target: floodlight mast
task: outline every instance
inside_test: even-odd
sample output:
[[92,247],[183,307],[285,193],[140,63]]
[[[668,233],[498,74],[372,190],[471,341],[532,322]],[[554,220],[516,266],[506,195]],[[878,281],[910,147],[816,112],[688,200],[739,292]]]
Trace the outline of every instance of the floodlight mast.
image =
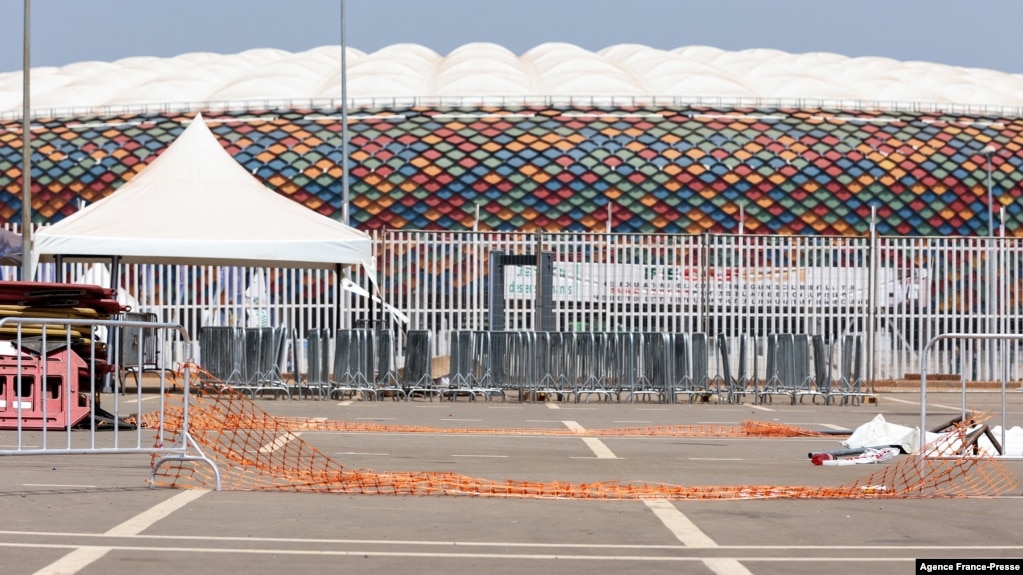
[[987,176],[987,222],[988,236],[992,237],[995,236],[993,212],[993,193],[992,170],[992,156],[997,153],[997,149],[991,145],[987,145],[981,150],[981,154],[985,156],[986,160]]
[[30,0],[24,0],[23,31],[23,85],[22,120],[22,252],[22,281],[30,281],[32,274],[31,248],[32,244],[32,238],[31,175],[31,149],[30,88]]
[[348,155],[349,138],[348,127],[348,105],[347,82],[347,56],[345,0],[341,0],[341,86],[342,158],[342,220],[345,225],[349,225],[349,215],[350,211],[349,200],[349,178]]
[[[995,334],[995,318],[999,311],[999,304],[997,299],[995,269],[996,247],[993,240],[995,236],[993,212],[992,156],[997,153],[997,149],[989,144],[979,152],[986,157],[987,179],[987,218],[988,246],[986,258],[987,278],[987,304],[984,309],[987,315],[986,330],[988,334]],[[989,369],[994,369],[996,352],[994,342],[988,342]]]

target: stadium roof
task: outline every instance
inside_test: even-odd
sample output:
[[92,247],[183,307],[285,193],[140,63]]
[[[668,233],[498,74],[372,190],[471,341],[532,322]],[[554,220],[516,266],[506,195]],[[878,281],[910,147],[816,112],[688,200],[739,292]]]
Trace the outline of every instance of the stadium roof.
[[[519,55],[493,43],[466,44],[443,56],[421,45],[396,44],[368,54],[349,47],[348,96],[357,103],[416,100],[424,102],[471,98],[529,102],[565,98],[631,98],[648,101],[668,98],[759,105],[773,101],[851,107],[864,102],[879,108],[903,107],[898,103],[914,103],[934,107],[1023,108],[1023,75],[923,62],[906,62],[876,57],[851,58],[833,53],[792,54],[766,49],[727,51],[702,45],[663,50],[627,43],[592,52],[570,44],[547,42]],[[34,68],[31,82],[34,111],[111,108],[192,103],[286,101],[340,98],[340,46],[328,46],[297,53],[273,49],[257,49],[235,54],[191,53],[171,58],[133,57],[111,62],[82,62],[59,67]],[[20,115],[22,103],[21,71],[0,74],[0,116]]]

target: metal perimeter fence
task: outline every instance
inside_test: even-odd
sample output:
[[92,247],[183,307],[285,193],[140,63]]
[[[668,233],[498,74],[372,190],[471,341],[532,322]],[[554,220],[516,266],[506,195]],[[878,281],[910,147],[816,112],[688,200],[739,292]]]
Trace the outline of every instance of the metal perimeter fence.
[[[379,277],[375,286],[360,269],[346,270],[340,278],[332,271],[294,269],[121,264],[119,297],[137,312],[154,314],[158,320],[182,325],[195,340],[202,326],[285,327],[297,333],[295,351],[285,368],[292,373],[306,373],[306,335],[315,329],[321,335],[354,328],[387,328],[395,332],[396,366],[404,365],[405,336],[410,331],[431,331],[432,356],[450,356],[451,332],[491,330],[508,331],[651,333],[708,333],[714,342],[752,335],[762,342],[771,334],[807,334],[833,343],[850,334],[864,340],[864,373],[867,383],[919,377],[921,348],[934,336],[944,333],[1017,333],[1023,312],[1023,239],[1006,237],[880,237],[648,234],[384,230],[373,232]],[[1019,340],[985,340],[974,342],[940,341],[926,357],[930,375],[957,374],[970,381],[1020,380],[1023,375]],[[104,284],[104,266],[74,263],[59,272],[50,264],[42,265],[35,280]],[[181,341],[169,341],[149,361],[168,368],[185,359]],[[3,279],[16,279],[18,269],[0,266]]]

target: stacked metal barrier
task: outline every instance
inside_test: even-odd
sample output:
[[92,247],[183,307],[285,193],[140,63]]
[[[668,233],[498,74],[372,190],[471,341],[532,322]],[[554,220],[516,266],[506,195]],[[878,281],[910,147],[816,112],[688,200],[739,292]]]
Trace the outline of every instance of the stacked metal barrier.
[[330,358],[329,347],[330,343],[329,330],[309,330],[306,335],[306,374],[304,378],[295,378],[299,381],[296,390],[300,396],[311,395],[315,394],[317,398],[321,399],[327,396],[331,390],[330,369]]
[[[449,335],[450,370],[444,397],[482,397],[485,390],[515,391],[522,400],[544,399],[586,401],[595,398],[608,401],[651,401],[672,403],[677,400],[742,402],[748,395],[755,402],[766,402],[780,395],[793,404],[806,397],[830,403],[835,398],[855,402],[872,393],[862,390],[861,358],[854,355],[860,335],[850,335],[842,340],[843,376],[832,386],[830,364],[833,345],[827,346],[804,334],[772,334],[760,342],[764,350],[757,352],[758,339],[745,334],[731,338],[722,334],[655,332],[640,333],[562,332],[498,332],[452,331]],[[759,355],[766,356],[765,372],[759,373]],[[738,346],[737,357],[729,352],[730,346]]]
[[[851,334],[827,346],[823,337],[789,333],[772,334],[762,340],[746,335],[658,332],[633,333],[613,332],[454,331],[447,333],[448,371],[433,377],[434,339],[430,330],[413,330],[405,334],[404,365],[398,370],[395,339],[389,330],[354,329],[337,331],[332,342],[328,330],[312,330],[307,334],[308,366],[304,389],[319,396],[375,399],[385,394],[395,398],[492,399],[514,393],[522,401],[654,401],[663,403],[709,401],[740,403],[747,397],[760,404],[781,396],[794,404],[807,397],[827,403],[860,401],[873,393],[862,388],[862,335]],[[246,372],[236,369],[238,350],[219,340],[204,345],[214,345],[213,368],[243,380]],[[836,349],[841,357],[841,375],[833,382],[831,361]],[[759,355],[766,357],[764,372],[759,372]]]
[[283,377],[283,364],[286,358],[286,346],[288,342],[288,330],[283,327],[272,327],[252,328],[207,326],[200,329],[198,341],[200,348],[202,366],[220,381],[254,397],[267,393],[291,397],[291,389]]
[[[443,398],[442,391],[434,382],[432,366],[433,352],[432,346],[433,340],[433,333],[427,330],[411,330],[406,335],[405,364],[401,372],[401,385],[408,400],[416,396],[423,396],[432,400],[433,396],[437,395]],[[453,374],[456,370],[455,363],[459,360],[451,356],[451,368]],[[465,366],[461,366],[457,369],[463,370]],[[467,355],[466,360],[470,359]]]
[[329,329],[312,329],[307,331],[305,339],[307,353],[306,372],[299,389],[305,394],[319,398],[348,399],[358,398],[373,400],[385,396],[401,399],[406,398],[407,390],[396,366],[396,342],[392,330],[359,329],[338,330],[333,336]]

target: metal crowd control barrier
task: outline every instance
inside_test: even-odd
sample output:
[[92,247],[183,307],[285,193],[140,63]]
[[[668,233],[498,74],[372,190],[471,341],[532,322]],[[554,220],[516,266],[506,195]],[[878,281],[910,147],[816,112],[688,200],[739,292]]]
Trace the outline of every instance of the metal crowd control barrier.
[[752,372],[748,371],[751,356],[750,351],[755,344],[755,338],[747,334],[742,334],[736,338],[738,342],[738,354],[736,375],[732,377],[731,364],[730,342],[724,334],[720,334],[717,341],[720,360],[721,364],[718,371],[729,403],[741,403],[746,395],[751,395],[756,403],[757,399],[757,367],[755,347],[752,354],[753,362]]
[[691,347],[691,337],[689,333],[675,333],[671,335],[672,350],[674,358],[673,365],[672,392],[668,400],[672,402],[677,401],[677,397],[681,395],[688,398],[694,390]]
[[306,332],[307,368],[302,389],[321,398],[354,398],[359,394],[363,399],[374,400],[384,395],[390,395],[396,399],[406,398],[406,393],[395,365],[395,340],[392,330],[357,329],[339,330],[334,336],[332,344],[329,329],[313,329]]
[[[920,416],[920,443],[918,453],[918,457],[922,459],[926,456],[927,437],[925,432],[928,428],[926,423],[927,413],[927,377],[928,373],[927,358],[933,346],[938,342],[944,340],[975,340],[998,341],[1023,341],[1023,334],[980,334],[948,333],[938,335],[930,339],[923,349],[920,358],[921,380],[920,403],[921,407]],[[1001,431],[997,458],[1012,459],[1023,459],[1023,453],[1006,454],[1006,436],[1008,427],[1006,422],[1007,410],[1006,394],[1007,390],[1007,356],[1003,354],[999,371],[1000,375],[1000,423]],[[968,417],[966,406],[967,381],[964,374],[962,384],[963,405],[961,416],[961,421],[966,421]],[[932,457],[953,458],[967,457],[965,451],[958,454]]]
[[831,366],[833,346],[827,344],[822,335],[817,334],[812,336],[811,341],[813,356],[814,387],[822,394],[826,405],[831,403],[835,394],[834,395]]
[[112,394],[112,401],[100,407],[97,388],[108,386],[121,367],[117,353],[108,354],[105,344],[83,334],[102,328],[109,330],[151,329],[159,341],[169,341],[176,336],[190,352],[191,343],[184,328],[178,324],[122,320],[78,320],[51,318],[0,318],[0,329],[8,327],[14,334],[11,339],[0,342],[0,428],[14,434],[2,443],[15,447],[0,449],[0,456],[54,455],[139,454],[157,458],[151,465],[150,486],[154,486],[157,469],[168,462],[203,462],[214,470],[217,491],[221,488],[220,472],[215,463],[204,454],[189,432],[190,371],[186,362],[182,372],[182,405],[180,434],[165,429],[168,413],[166,375],[160,372],[156,406],[158,423],[156,429],[144,428],[129,421],[128,409],[138,409],[143,399],[143,387],[137,386],[134,401],[122,400],[119,393]]
[[283,363],[285,359],[288,340],[288,329],[280,327],[252,328],[207,326],[200,329],[199,340],[202,366],[220,381],[254,397],[265,392],[272,392],[276,398],[280,393],[291,398],[291,389],[283,379]]
[[396,366],[396,343],[393,330],[383,329],[376,334],[377,339],[376,376],[374,391],[375,397],[389,396],[396,400],[408,398],[401,384]]
[[[801,334],[769,334],[765,339],[766,371],[760,379],[756,337],[744,334],[730,338],[722,334],[657,332],[641,333],[610,332],[452,331],[449,335],[450,368],[444,397],[477,397],[517,390],[520,400],[535,400],[540,397],[586,401],[593,397],[605,400],[630,401],[651,400],[670,404],[681,398],[693,402],[716,397],[718,401],[739,402],[749,394],[755,403],[771,400],[773,396],[784,396],[793,404],[804,397],[821,398],[827,404],[837,397],[853,400],[873,393],[862,390],[861,357],[856,355],[861,336],[849,335],[842,351],[845,376],[833,385],[830,374],[830,346],[822,346],[823,338]],[[734,363],[729,347],[738,342],[738,363]]]
[[503,399],[508,391],[517,390],[520,400],[534,400],[542,396],[564,400],[587,401],[594,396],[609,401],[653,396],[660,401],[673,401],[675,390],[673,345],[677,334],[663,333],[642,334],[585,332],[515,332],[505,331],[483,332],[454,331],[450,333],[450,370],[448,375],[451,388],[447,395],[459,394],[488,397],[500,395]]
[[823,403],[827,404],[827,395],[815,386],[815,378],[813,374],[811,360],[811,337],[805,334],[797,334],[793,336],[792,362],[793,368],[792,391],[794,400],[801,401],[808,396],[815,404],[818,397]]
[[295,389],[300,398],[306,395],[314,395],[319,399],[325,398],[332,390],[332,384],[330,376],[329,330],[314,329],[307,332],[306,337],[306,370],[305,377],[296,377],[297,385]]
[[572,392],[577,402],[583,399],[588,403],[591,396],[596,396],[607,401],[618,398],[618,392],[612,384],[612,380],[614,371],[611,362],[612,356],[610,352],[611,342],[615,334],[592,332],[576,334],[575,339],[576,358],[573,362],[571,357],[565,357],[578,371],[578,383]]
[[[332,398],[343,399],[347,396],[354,399],[355,395],[360,395],[365,399],[375,399],[375,393],[366,378],[361,376],[358,360],[359,352],[354,347],[360,342],[353,330],[340,330],[335,333],[334,343],[333,368],[328,372],[325,367],[322,377],[327,383],[327,395]],[[311,342],[315,340],[325,347],[329,345],[328,330],[310,330],[307,340]],[[327,357],[326,348],[322,353]]]
[[[154,331],[147,327],[123,327],[111,331],[111,345],[117,350],[120,366],[118,377],[118,386],[121,392],[125,391],[128,375],[132,376],[137,386],[141,385],[142,375],[147,372],[159,372],[170,373],[174,378],[174,371],[169,369],[160,363],[160,343]],[[148,324],[155,323],[158,319],[156,313],[130,312],[122,312],[116,319],[124,320],[130,322],[144,322]]]
[[849,403],[858,404],[865,398],[871,398],[876,402],[878,398],[874,392],[863,388],[862,366],[863,362],[863,339],[861,335],[847,334],[842,341],[839,388],[836,394],[841,397],[843,404]]
[[[411,399],[415,394],[427,397],[432,401],[433,395],[441,396],[441,391],[434,383],[432,369],[433,352],[432,347],[433,332],[427,330],[409,330],[406,335],[406,344],[405,363],[401,376],[401,385],[404,390],[406,399]],[[452,364],[456,361],[455,354],[457,349],[452,345]]]

